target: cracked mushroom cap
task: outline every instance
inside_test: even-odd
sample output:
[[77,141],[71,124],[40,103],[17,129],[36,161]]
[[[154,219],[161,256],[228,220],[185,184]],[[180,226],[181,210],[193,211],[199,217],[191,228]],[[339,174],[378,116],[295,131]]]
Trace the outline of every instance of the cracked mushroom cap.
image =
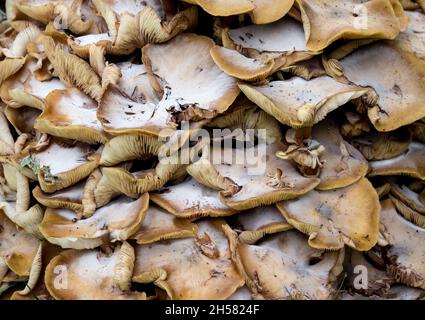
[[150,196],[151,200],[172,214],[179,218],[186,218],[191,219],[209,216],[212,217],[219,217],[228,216],[236,213],[237,211],[225,205],[221,200],[217,191],[202,184],[192,178],[189,178],[178,184],[165,187],[157,192],[151,193]]
[[224,221],[216,219],[214,220],[204,220],[198,223],[198,234],[196,238],[192,238],[166,241],[145,245],[138,245],[136,249],[136,260],[133,278],[134,282],[146,283],[151,282],[167,291],[169,298],[178,300],[225,299],[231,296],[244,282],[231,261],[228,240],[221,229],[226,225]]
[[19,276],[29,276],[33,262],[41,242],[33,235],[23,230],[19,230],[13,222],[6,216],[2,210],[0,212],[0,258],[6,263],[7,267]]
[[296,0],[300,10],[307,42],[307,47],[313,51],[320,51],[327,47],[333,42],[339,39],[393,39],[402,31],[406,28],[408,19],[405,15],[402,7],[398,1],[386,0],[374,0],[365,2],[354,0],[347,1],[327,0]]
[[360,136],[350,140],[350,143],[362,153],[367,160],[383,160],[396,157],[404,153],[408,148],[412,140],[412,132],[407,126],[394,131],[386,133],[379,133],[375,131],[371,132],[368,134]]
[[293,128],[310,127],[324,119],[326,115],[340,106],[352,100],[360,97],[368,93],[370,89],[365,88],[354,85],[341,83],[328,76],[321,76],[308,81],[299,77],[293,77],[287,80],[272,81],[265,85],[255,86],[239,83],[240,90],[252,101],[265,111],[273,116],[280,122]]
[[267,206],[263,207],[259,207],[242,212],[234,216],[232,221],[236,228],[241,232],[238,237],[241,242],[249,244],[254,244],[266,235],[277,233],[293,229],[292,225],[287,222],[278,209],[274,206]]
[[146,300],[146,293],[132,292],[125,288],[121,288],[120,283],[124,282],[131,283],[131,274],[134,264],[134,250],[128,243],[124,243],[118,247],[109,255],[98,250],[68,250],[63,252],[51,260],[46,269],[45,278],[45,283],[49,292],[55,299],[62,300],[122,300],[127,299]]
[[154,205],[150,205],[142,224],[138,230],[131,236],[131,239],[135,239],[138,244],[147,244],[159,241],[165,240],[196,237],[198,229],[197,225],[186,219],[183,219],[176,217],[160,208]]
[[[136,232],[142,223],[148,208],[149,198],[148,194],[144,194],[136,200],[121,197],[102,207],[96,210],[91,217],[84,219],[78,220],[78,215],[73,211],[66,209],[55,209],[47,208],[42,222],[39,227],[41,232],[48,241],[64,248],[83,249],[91,249],[112,242],[127,240],[132,235]],[[122,213],[117,216],[117,212]]]
[[256,299],[282,299],[289,300],[296,299],[319,300],[332,299],[336,292],[336,278],[342,270],[342,262],[344,255],[344,250],[336,251],[321,251],[308,246],[306,240],[302,234],[295,230],[291,230],[271,235],[256,245],[251,245],[239,242],[233,237],[232,253],[239,271],[243,276],[248,287]]
[[310,59],[317,53],[310,52],[306,47],[304,33],[301,25],[297,22],[290,18],[285,18],[271,24],[263,25],[251,25],[229,30],[226,29],[222,31],[222,38],[224,47],[214,46],[210,51],[212,57],[214,61],[225,73],[242,80],[251,81],[264,79],[278,70],[287,68],[298,62]]
[[334,250],[340,249],[347,245],[359,251],[366,251],[370,249],[377,243],[379,230],[379,221],[380,207],[378,195],[370,182],[365,178],[361,178],[359,181],[347,187],[333,190],[321,191],[312,191],[298,199],[286,201],[278,203],[277,207],[285,217],[287,221],[300,231],[309,235],[308,244],[314,248]]
[[18,156],[21,167],[29,167],[37,176],[40,187],[44,192],[53,192],[70,186],[78,182],[88,176],[98,165],[98,156],[92,148],[88,145],[78,142],[73,145],[66,144],[60,141],[53,141],[43,150],[31,152],[27,155],[24,153]]
[[399,47],[396,42],[377,42],[367,46],[363,46],[344,58],[340,61],[345,77],[354,83],[360,86],[368,86],[373,87],[379,97],[375,105],[371,105],[367,110],[369,118],[372,123],[378,131],[391,131],[425,117],[424,101],[425,97],[425,61],[419,59],[412,53],[406,51]]
[[275,156],[276,152],[283,147],[280,143],[266,145],[248,146],[245,150],[228,148],[214,147],[209,150],[196,162],[187,167],[188,173],[201,183],[212,188],[219,190],[221,199],[226,205],[236,210],[244,210],[259,206],[272,204],[282,200],[295,198],[312,190],[319,184],[320,180],[316,178],[307,178],[298,173],[297,168],[290,161],[280,159]]
[[27,57],[27,61],[23,67],[3,82],[0,88],[0,97],[6,104],[13,107],[28,106],[43,110],[44,102],[48,94],[54,90],[65,88],[64,84],[58,79],[54,78],[44,81],[37,80],[34,73],[39,64],[33,59]]
[[36,120],[34,128],[42,132],[59,137],[71,139],[94,144],[97,143],[105,143],[109,140],[96,116],[97,107],[97,103],[88,96],[75,88],[70,88],[62,90],[54,90],[46,97],[43,112]]
[[376,161],[370,161],[369,164],[371,168],[371,172],[369,174],[370,177],[379,176],[404,175],[413,177],[424,180],[425,178],[425,165],[423,161],[425,154],[425,144],[413,141],[412,141],[407,150],[403,154],[393,158],[384,160]]
[[397,282],[403,283],[409,286],[425,289],[425,252],[422,250],[417,250],[425,240],[425,229],[417,226],[404,218],[398,214],[391,201],[388,199],[381,203],[382,208],[380,224],[380,231],[389,245],[386,253],[388,261],[387,266],[387,272],[396,278]]

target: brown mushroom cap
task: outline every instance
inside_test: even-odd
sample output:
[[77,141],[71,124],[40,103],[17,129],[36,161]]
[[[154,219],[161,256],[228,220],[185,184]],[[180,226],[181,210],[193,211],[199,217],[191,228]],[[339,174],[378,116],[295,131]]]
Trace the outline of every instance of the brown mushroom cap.
[[221,228],[226,224],[221,220],[204,220],[198,223],[199,231],[196,239],[190,238],[156,243],[148,245],[138,245],[136,249],[136,260],[133,278],[133,282],[153,282],[160,287],[166,290],[170,299],[225,299],[231,296],[237,289],[243,285],[243,281],[231,261],[228,241]]
[[403,127],[398,130],[387,133],[379,133],[375,131],[365,135],[360,136],[350,140],[350,143],[358,149],[364,156],[367,160],[384,160],[399,156],[407,150],[412,140],[412,134],[408,127]]
[[343,68],[344,74],[349,80],[360,86],[369,86],[373,87],[379,97],[377,104],[368,109],[368,115],[370,120],[378,131],[391,131],[425,117],[424,101],[425,97],[425,86],[423,80],[425,76],[425,61],[420,60],[412,53],[402,50],[396,43],[384,42],[379,42],[367,46],[363,46],[341,60],[341,64]]
[[55,192],[50,194],[43,192],[39,186],[36,186],[32,191],[34,198],[41,204],[47,207],[52,208],[62,208],[69,209],[74,211],[79,212],[83,210],[82,205],[82,197],[83,199],[85,181],[82,181],[69,187]]
[[180,219],[153,205],[150,205],[149,209],[147,210],[146,215],[140,227],[131,237],[131,239],[135,239],[138,244],[147,244],[163,240],[176,239],[182,238],[195,237],[198,229],[197,225],[192,223],[186,219]]
[[308,81],[298,77],[293,77],[287,80],[277,81],[271,81],[267,85],[257,86],[253,86],[246,84],[239,84],[240,90],[251,100],[282,123],[295,128],[312,126],[325,118],[327,114],[351,100],[358,98],[367,93],[369,89],[339,82],[328,76],[321,76]]
[[[149,198],[148,194],[144,194],[136,200],[123,197],[118,198],[107,205],[97,209],[91,217],[77,221],[77,214],[68,209],[47,209],[43,220],[39,227],[45,238],[50,242],[59,245],[64,248],[85,249],[91,249],[110,242],[121,241],[128,239],[141,225],[147,211]],[[118,210],[121,214],[117,215]]]
[[425,59],[425,14],[417,11],[413,11],[411,12],[407,12],[405,13],[409,19],[409,23],[408,27],[406,31],[399,34],[397,38],[397,43],[406,51],[414,53],[417,57],[421,59]]
[[[299,174],[294,164],[287,160],[280,159],[275,156],[276,152],[283,147],[280,143],[266,145],[260,145],[253,147],[249,147],[245,149],[214,148],[196,162],[187,167],[188,173],[201,183],[213,188],[220,190],[220,197],[226,205],[236,210],[243,210],[253,208],[262,205],[272,204],[285,199],[292,199],[308,192],[319,184],[319,179],[313,178],[306,178]],[[249,158],[257,153],[261,156],[253,159]],[[231,159],[241,159],[240,163],[234,163]]]
[[298,199],[281,202],[277,205],[279,209],[289,223],[299,230],[309,235],[309,245],[318,249],[329,249],[334,250],[343,248],[345,244],[357,250],[362,251],[368,250],[374,246],[378,240],[379,226],[379,218],[380,208],[378,195],[372,185],[366,178],[362,178],[357,182],[347,187],[333,190],[321,191],[312,191]]
[[279,69],[284,69],[298,62],[312,58],[316,53],[310,52],[305,45],[305,39],[301,24],[289,18],[285,18],[271,24],[263,25],[251,25],[229,30],[223,30],[222,39],[224,47],[214,46],[210,52],[215,63],[226,73],[239,79],[248,81],[264,79]]
[[413,141],[409,146],[408,150],[403,154],[394,158],[378,161],[373,161],[369,162],[371,169],[369,176],[373,177],[376,176],[404,175],[405,175],[425,180],[425,165],[423,161],[425,154],[425,144]]
[[198,182],[194,179],[190,178],[181,183],[163,188],[159,192],[150,194],[151,200],[175,216],[181,218],[196,218],[208,216],[214,217],[227,216],[231,215],[237,212],[237,211],[226,206],[220,199],[219,195],[216,190],[210,188]]
[[424,250],[417,250],[425,240],[425,230],[408,221],[398,214],[393,205],[390,199],[382,201],[381,221],[381,232],[389,244],[387,251],[388,262],[387,271],[396,278],[398,282],[404,283],[413,287],[425,288],[425,277],[424,254]]
[[264,207],[259,207],[245,211],[233,217],[233,221],[235,226],[238,230],[242,231],[239,235],[239,240],[244,243],[253,244],[268,234],[272,234],[289,230],[293,228],[285,219],[280,212],[275,206],[266,206]]
[[114,280],[117,266],[120,262],[121,247],[116,249],[111,255],[107,255],[98,250],[68,250],[53,258],[46,269],[45,280],[46,286],[51,295],[56,299],[73,300],[116,300],[129,299],[146,300],[146,293],[130,292],[125,292],[121,290]]
[[335,279],[342,270],[343,250],[330,252],[321,251],[308,246],[302,234],[294,230],[273,234],[256,246],[237,242],[234,247],[234,256],[239,270],[243,275],[247,285],[252,293],[254,298],[267,299],[331,299],[336,291]]
[[53,90],[46,98],[44,108],[42,113],[37,119],[35,123],[34,128],[42,132],[59,137],[67,138],[89,143],[106,143],[108,138],[103,129],[101,124],[96,116],[97,104],[96,102],[76,88],[71,88],[63,90]]
[[9,269],[20,276],[29,276],[33,260],[36,255],[40,242],[35,236],[22,230],[18,230],[13,222],[12,223],[2,210],[0,212],[0,226],[2,231],[0,234],[0,257],[4,259]]
[[[404,14],[403,9],[398,1],[384,0],[374,0],[364,3],[353,0],[341,2],[336,0],[320,0],[313,1],[301,0],[297,0],[301,13],[307,41],[307,47],[314,51],[318,51],[322,50],[338,39],[360,39],[364,38],[393,39],[402,31],[406,28],[407,18]],[[364,21],[360,19],[367,19],[365,28],[358,25]]]

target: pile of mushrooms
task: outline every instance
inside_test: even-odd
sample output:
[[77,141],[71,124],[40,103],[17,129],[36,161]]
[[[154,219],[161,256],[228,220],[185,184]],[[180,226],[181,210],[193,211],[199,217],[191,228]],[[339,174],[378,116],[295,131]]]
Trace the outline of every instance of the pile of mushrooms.
[[6,0],[0,19],[0,299],[423,299],[425,290],[425,1],[371,0],[367,1],[313,0]]

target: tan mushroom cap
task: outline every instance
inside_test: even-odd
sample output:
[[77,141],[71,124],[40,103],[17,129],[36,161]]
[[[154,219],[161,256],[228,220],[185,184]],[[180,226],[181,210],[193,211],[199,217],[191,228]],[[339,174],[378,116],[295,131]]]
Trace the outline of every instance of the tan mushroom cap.
[[293,226],[288,223],[277,208],[274,206],[265,206],[251,209],[234,216],[234,224],[238,230],[242,231],[239,235],[239,240],[244,243],[253,244],[268,234],[273,234],[293,229]]
[[370,120],[378,131],[391,131],[425,117],[424,101],[425,97],[425,85],[423,80],[425,76],[425,61],[420,60],[412,53],[407,52],[400,48],[396,44],[388,42],[379,42],[367,46],[363,46],[344,58],[340,61],[343,68],[344,75],[351,81],[360,86],[369,86],[373,87],[379,97],[376,105],[368,108],[368,115]]
[[419,58],[425,60],[425,14],[417,11],[409,11],[405,13],[409,19],[409,23],[408,27],[406,31],[399,34],[397,38],[397,44],[401,46],[405,50],[409,52],[413,53]]
[[[307,43],[307,47],[314,51],[320,51],[327,47],[333,42],[339,39],[361,39],[365,38],[386,39],[394,39],[399,33],[405,29],[408,21],[404,13],[403,9],[398,1],[384,0],[374,0],[363,3],[355,0],[342,2],[335,0],[323,0],[317,1],[297,0],[301,12]],[[366,26],[361,25],[366,20]]]
[[[158,45],[149,44],[142,49],[143,61],[150,74],[156,90],[161,90],[163,94],[162,100],[157,105],[158,112],[164,110],[172,116],[182,120],[192,120],[212,117],[227,110],[239,94],[239,90],[235,79],[222,72],[215,64],[209,53],[210,49],[214,46],[214,41],[209,38],[192,34],[182,34],[166,43]],[[166,119],[168,125],[172,127],[172,123],[168,123],[170,119]],[[169,59],[164,57],[174,57]]]
[[228,240],[223,233],[222,229],[225,224],[223,220],[204,220],[198,223],[199,231],[196,239],[192,238],[161,242],[148,245],[138,245],[136,249],[136,262],[132,281],[142,283],[153,282],[158,286],[166,290],[171,299],[195,300],[204,299],[225,299],[231,296],[244,282],[231,261]]
[[242,80],[250,81],[263,79],[280,69],[284,69],[298,62],[312,58],[316,53],[311,52],[306,48],[304,33],[300,24],[292,19],[285,18],[271,24],[263,25],[250,25],[235,29],[227,30],[223,30],[222,35],[223,47],[216,46],[212,48],[210,52],[214,61],[223,71],[232,76]]
[[259,86],[253,86],[246,84],[239,84],[240,89],[247,97],[265,111],[273,116],[282,123],[295,128],[312,126],[325,118],[327,114],[349,101],[360,97],[370,91],[370,89],[348,84],[341,83],[328,76],[321,76],[308,81],[299,77],[293,77],[287,80],[277,81],[272,81],[265,85]]
[[96,116],[97,106],[96,102],[76,88],[69,88],[64,90],[54,90],[46,97],[45,104],[42,114],[38,117],[35,123],[34,128],[42,132],[59,137],[67,138],[89,143],[107,143],[108,137],[103,130],[102,126]]
[[314,178],[306,178],[299,174],[296,167],[290,161],[279,159],[274,154],[283,147],[278,143],[267,145],[260,145],[253,147],[248,147],[244,150],[240,149],[219,148],[215,147],[199,160],[187,167],[188,173],[201,183],[219,190],[221,199],[226,205],[236,210],[243,210],[253,208],[262,205],[269,205],[287,199],[292,199],[308,192],[317,186],[321,180]]
[[24,106],[17,109],[9,107],[4,108],[4,114],[9,122],[14,127],[18,134],[27,133],[33,133],[34,129],[34,125],[36,118],[40,115],[41,111],[37,109],[30,107]]
[[399,214],[401,215],[407,220],[411,222],[420,227],[425,228],[425,214],[416,210],[411,208],[411,207],[401,200],[391,195],[389,197],[393,203],[394,206]]
[[178,184],[165,187],[156,193],[151,193],[150,196],[151,200],[175,216],[181,218],[191,218],[189,219],[204,217],[208,216],[213,217],[229,216],[237,212],[237,211],[225,205],[220,199],[219,195],[216,190],[210,188],[200,183],[192,178],[190,178]]
[[[218,128],[224,129],[223,132],[224,134],[228,128],[232,132],[229,134],[238,133],[242,134],[248,130],[254,130],[253,133],[257,134],[257,138],[264,140],[267,144],[276,142],[280,140],[282,135],[280,124],[276,119],[259,108],[245,97],[241,94],[235,101],[233,105],[226,111],[205,124],[206,126],[213,129]],[[260,131],[256,132],[255,130],[261,130],[263,129],[267,129],[263,131],[266,137],[260,136],[261,132]]]
[[312,299],[316,300],[332,299],[336,291],[335,280],[342,270],[343,250],[330,252],[314,249],[308,246],[306,240],[302,234],[295,230],[291,230],[272,235],[265,239],[258,245],[251,245],[238,242],[234,242],[234,257],[239,270],[243,275],[247,285],[255,299]]
[[178,218],[158,207],[154,205],[150,205],[143,222],[140,227],[131,237],[131,239],[135,239],[138,244],[147,244],[163,240],[186,238],[192,237],[196,237],[198,229],[197,225],[186,219],[182,219]]
[[5,59],[1,61],[0,62],[0,86],[3,82],[3,81],[16,73],[20,70],[25,63],[26,59],[22,58],[20,59]]
[[60,208],[69,209],[74,211],[79,212],[83,210],[82,205],[82,200],[83,198],[85,181],[81,181],[73,185],[64,189],[57,191],[54,193],[44,193],[38,185],[32,191],[34,198],[41,204],[47,207],[56,209]]
[[20,70],[4,81],[0,88],[0,95],[2,100],[7,104],[13,107],[28,106],[39,109],[43,109],[44,100],[51,91],[65,88],[64,84],[59,79],[55,78],[45,81],[41,81],[37,80],[34,74],[37,67],[37,63],[34,59],[28,58],[25,64]]
[[380,231],[389,244],[387,248],[387,255],[389,263],[387,266],[387,271],[396,278],[397,281],[413,287],[425,288],[425,273],[424,258],[425,252],[422,250],[418,250],[421,246],[425,238],[425,230],[408,221],[398,214],[393,205],[390,199],[382,201],[381,221]]
[[370,249],[377,243],[379,230],[379,221],[380,207],[378,195],[370,182],[365,178],[361,178],[358,182],[346,187],[333,190],[321,191],[312,191],[298,199],[286,201],[278,203],[277,207],[285,217],[287,221],[300,231],[309,235],[308,245],[318,249],[325,249],[336,250],[344,247],[345,244],[359,251],[366,251]]
[[113,201],[107,205],[97,209],[91,217],[79,220],[76,213],[67,209],[47,209],[44,218],[39,227],[41,232],[48,241],[64,248],[83,249],[91,249],[111,242],[122,241],[127,239],[136,232],[142,223],[148,208],[149,198],[148,194],[144,194],[136,200],[121,197]]
[[369,176],[373,177],[376,176],[404,175],[413,177],[424,180],[425,178],[425,165],[423,161],[425,154],[425,144],[413,141],[409,146],[408,150],[403,154],[394,158],[378,161],[373,161],[369,162],[371,169]]
[[20,276],[29,276],[33,260],[36,255],[40,242],[35,236],[22,230],[17,229],[16,225],[10,221],[3,211],[0,211],[0,226],[2,231],[0,234],[0,256],[6,263],[9,269]]
[[326,190],[345,187],[357,181],[366,175],[368,170],[368,163],[359,151],[351,145],[345,141],[339,132],[338,128],[334,122],[330,120],[326,120],[313,127],[312,132],[312,138],[317,141],[326,148],[320,156],[320,160],[324,162],[319,175],[320,183],[317,187],[318,190]]
[[412,131],[407,127],[403,127],[398,130],[386,133],[379,133],[375,131],[365,135],[359,136],[349,141],[354,146],[369,160],[383,160],[396,157],[404,153],[408,148],[412,140]]
[[425,215],[425,203],[422,202],[421,198],[421,194],[416,192],[412,190],[407,186],[406,185],[402,185],[392,184],[391,187],[391,194],[396,198],[401,201],[409,207],[417,212]]
[[116,269],[122,260],[121,256],[122,246],[115,249],[115,251],[109,256],[103,253],[99,250],[68,250],[53,258],[46,269],[45,278],[45,283],[48,290],[55,299],[64,300],[120,300],[127,299],[146,300],[146,293],[141,293],[121,290],[114,280]]

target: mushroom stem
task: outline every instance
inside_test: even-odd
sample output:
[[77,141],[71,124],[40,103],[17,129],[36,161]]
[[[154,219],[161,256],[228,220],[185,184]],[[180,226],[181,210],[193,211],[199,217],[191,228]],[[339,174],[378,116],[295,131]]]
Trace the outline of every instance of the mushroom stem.
[[127,242],[123,242],[121,246],[120,250],[115,267],[114,278],[114,284],[124,291],[130,290],[131,285],[131,281],[134,268],[135,256],[134,248]]
[[41,272],[42,266],[42,243],[40,243],[39,247],[35,256],[32,264],[28,281],[24,289],[18,292],[18,294],[23,295],[28,295],[34,288],[38,281]]

